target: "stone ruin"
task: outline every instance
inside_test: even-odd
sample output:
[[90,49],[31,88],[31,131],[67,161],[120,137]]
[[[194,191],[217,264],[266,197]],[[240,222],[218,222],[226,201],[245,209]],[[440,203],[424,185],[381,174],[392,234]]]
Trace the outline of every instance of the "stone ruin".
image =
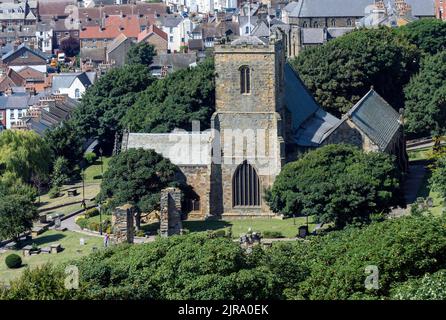
[[167,237],[172,235],[181,234],[182,227],[181,214],[181,200],[182,194],[180,189],[174,188],[166,188],[161,191],[160,216],[160,235],[163,237]]
[[113,212],[112,219],[112,238],[116,244],[123,243],[134,243],[134,219],[135,207],[129,204],[127,204],[120,207],[115,208]]

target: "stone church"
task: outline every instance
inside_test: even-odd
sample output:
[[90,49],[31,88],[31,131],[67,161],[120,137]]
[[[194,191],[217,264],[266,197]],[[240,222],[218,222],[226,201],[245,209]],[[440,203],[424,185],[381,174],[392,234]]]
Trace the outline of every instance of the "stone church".
[[177,130],[166,134],[124,133],[120,150],[135,148],[152,149],[169,159],[181,169],[181,178],[193,189],[193,195],[184,209],[189,218],[202,219],[209,217],[274,216],[264,199],[265,190],[272,186],[275,179],[285,164],[307,151],[328,143],[350,142],[366,150],[388,152],[396,155],[403,168],[407,163],[403,127],[399,114],[372,90],[342,119],[337,118],[322,109],[307,90],[294,69],[286,62],[285,51],[282,42],[272,38],[266,43],[254,36],[245,36],[226,44],[215,45],[216,108],[211,120],[211,130],[200,131],[199,124],[194,123],[192,132]]

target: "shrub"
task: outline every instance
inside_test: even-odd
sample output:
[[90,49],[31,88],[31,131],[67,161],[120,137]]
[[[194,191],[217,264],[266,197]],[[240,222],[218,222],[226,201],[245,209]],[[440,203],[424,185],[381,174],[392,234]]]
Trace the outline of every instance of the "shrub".
[[446,300],[446,270],[441,270],[433,274],[425,274],[422,278],[418,279],[412,279],[406,282],[392,290],[392,299],[403,300]]
[[284,238],[283,234],[281,232],[277,231],[264,231],[263,233],[263,237],[266,238],[272,239],[277,238]]
[[97,222],[93,221],[91,222],[89,222],[87,226],[87,228],[93,231],[99,231],[99,226],[101,225]]
[[5,264],[6,264],[8,268],[13,269],[20,268],[22,264],[22,260],[20,256],[16,254],[11,254],[7,256],[5,260]]
[[84,155],[84,159],[89,163],[87,164],[93,164],[97,156],[96,155],[94,152],[89,152]]
[[60,195],[60,187],[56,186],[54,187],[52,187],[49,192],[48,195],[50,199],[58,198]]
[[85,215],[85,218],[89,218],[99,215],[99,210],[96,208],[91,208],[86,211],[84,215]]
[[87,228],[89,221],[85,218],[81,218],[76,221],[76,224],[82,229],[83,229]]

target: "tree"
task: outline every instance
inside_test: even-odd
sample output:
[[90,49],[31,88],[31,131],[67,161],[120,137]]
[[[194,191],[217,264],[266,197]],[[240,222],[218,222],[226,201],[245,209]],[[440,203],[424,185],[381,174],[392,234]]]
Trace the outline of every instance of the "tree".
[[68,37],[70,38],[63,39],[61,42],[61,50],[65,53],[67,57],[74,57],[78,55],[80,51],[80,41],[72,37]]
[[443,156],[436,160],[435,164],[432,171],[432,175],[429,181],[432,186],[432,190],[439,192],[440,196],[445,200],[446,200],[446,156]]
[[292,63],[295,68],[308,88],[322,107],[338,116],[347,111],[369,91],[371,86],[397,110],[404,106],[403,86],[409,82],[410,77],[418,68],[419,53],[416,47],[395,34],[391,28],[383,28],[374,29],[360,29],[333,40],[323,45],[304,50]]
[[191,121],[196,120],[201,122],[201,129],[206,129],[210,127],[210,120],[215,108],[214,64],[212,60],[208,59],[194,68],[177,71],[165,78],[154,83],[143,92],[133,106],[128,111],[122,121],[122,126],[129,128],[135,132],[153,132],[151,133],[169,132],[176,128],[191,130]]
[[69,178],[69,173],[68,162],[65,158],[61,157],[58,157],[55,161],[54,163],[53,170],[51,177],[51,182],[53,187],[58,188],[62,187],[68,180]]
[[55,157],[64,157],[68,162],[70,170],[73,170],[74,166],[81,160],[83,155],[82,148],[85,138],[83,134],[72,120],[65,121],[59,126],[51,130],[47,131],[44,138],[48,146],[50,146]]
[[113,207],[127,203],[131,203],[137,207],[138,213],[145,212],[150,212],[159,207],[160,199],[160,191],[173,183],[175,175],[178,169],[175,165],[152,150],[134,149],[130,149],[111,158],[108,169],[105,173],[101,185],[101,190],[97,200],[102,201],[109,200],[108,205]]
[[0,177],[5,178],[8,176],[12,179],[20,179],[26,183],[30,183],[32,176],[37,174],[47,177],[52,156],[50,148],[42,138],[32,131],[11,130],[7,130],[0,133]]
[[154,46],[153,45],[146,42],[141,42],[137,44],[132,46],[127,54],[127,63],[130,64],[134,64],[150,66],[153,62],[153,58],[156,54],[156,50]]
[[267,194],[267,200],[272,210],[290,216],[294,214],[315,215],[319,222],[329,223],[334,222],[336,228],[342,228],[347,224],[355,222],[370,222],[370,214],[375,213],[387,212],[392,205],[398,204],[399,196],[399,173],[393,158],[386,154],[377,152],[366,153],[356,147],[349,145],[341,144],[339,145],[328,145],[308,153],[298,160],[286,165],[276,179],[271,190]]
[[415,45],[425,53],[432,55],[445,50],[446,46],[446,23],[438,19],[421,19],[395,29],[396,33],[407,39],[410,43]]
[[33,219],[37,218],[37,211],[34,203],[36,194],[34,190],[22,183],[17,182],[13,184],[0,183],[0,239],[7,239],[12,238],[17,239],[20,234],[31,229],[33,224]]
[[427,274],[421,278],[411,279],[404,283],[393,289],[391,297],[398,300],[446,300],[446,270],[441,270],[437,272],[432,274]]
[[107,151],[113,147],[115,138],[115,133],[122,130],[120,121],[126,113],[128,108],[137,100],[138,94],[149,86],[155,79],[151,76],[148,68],[136,65],[126,65],[120,68],[114,68],[108,72],[86,91],[82,98],[81,104],[77,107],[72,116],[71,122],[79,134],[77,140],[93,138],[97,138]]
[[423,59],[419,73],[413,77],[407,86],[404,91],[406,99],[405,116],[407,132],[413,136],[430,135],[436,136],[444,134],[446,129],[446,52],[441,52],[433,56],[427,56]]

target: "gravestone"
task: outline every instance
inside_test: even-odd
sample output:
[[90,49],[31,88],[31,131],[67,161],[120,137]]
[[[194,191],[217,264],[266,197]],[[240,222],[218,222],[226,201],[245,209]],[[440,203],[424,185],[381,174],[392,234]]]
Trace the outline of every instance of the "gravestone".
[[112,219],[112,238],[115,244],[123,243],[134,243],[134,219],[135,207],[129,204],[119,207],[115,208],[113,212]]
[[160,234],[162,237],[166,237],[177,234],[181,234],[182,227],[181,216],[181,198],[182,194],[180,189],[176,188],[166,188],[161,191],[160,216]]

